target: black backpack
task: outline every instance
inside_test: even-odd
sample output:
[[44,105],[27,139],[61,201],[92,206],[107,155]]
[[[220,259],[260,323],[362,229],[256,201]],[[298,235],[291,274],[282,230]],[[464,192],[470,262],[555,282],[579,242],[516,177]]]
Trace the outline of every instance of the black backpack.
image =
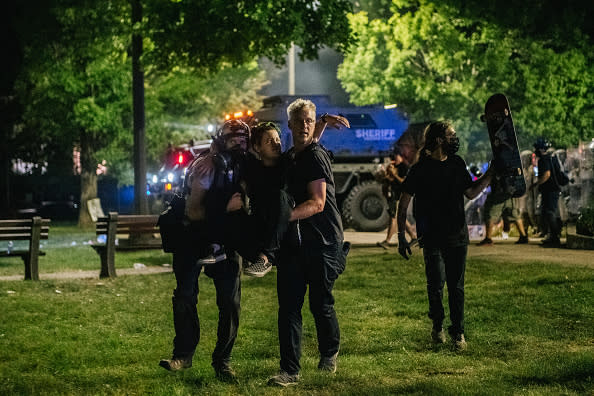
[[556,155],[551,155],[550,159],[551,161],[551,175],[556,185],[560,188],[565,186],[569,184],[570,180],[567,173],[564,168],[559,159]]
[[186,200],[184,196],[176,194],[169,203],[167,209],[160,214],[157,224],[159,227],[159,231],[161,236],[163,249],[165,253],[173,253],[183,244],[186,231],[184,218]]

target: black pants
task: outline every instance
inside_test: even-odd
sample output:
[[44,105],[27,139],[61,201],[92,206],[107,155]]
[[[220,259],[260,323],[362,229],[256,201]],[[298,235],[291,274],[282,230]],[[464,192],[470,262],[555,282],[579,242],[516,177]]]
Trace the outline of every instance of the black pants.
[[467,245],[454,247],[438,248],[425,247],[423,250],[427,283],[427,288],[429,304],[429,317],[433,322],[433,327],[437,330],[441,329],[443,321],[445,316],[442,302],[444,285],[447,283],[448,291],[448,297],[451,325],[448,330],[451,335],[461,334],[464,333],[464,281],[467,250]]
[[278,317],[278,324],[280,351],[280,368],[290,374],[297,374],[300,370],[301,345],[302,329],[302,317],[301,312],[307,287],[309,285],[309,307],[314,317],[317,335],[319,353],[323,357],[330,357],[339,351],[340,333],[338,321],[334,308],[334,298],[332,294],[334,282],[338,276],[337,269],[340,265],[339,260],[340,254],[338,244],[329,246],[312,248],[303,247],[290,249],[286,248],[281,249],[277,273],[277,289],[279,306]]
[[559,220],[559,212],[558,205],[559,195],[560,195],[559,191],[541,191],[542,200],[542,204],[541,214],[545,225],[545,229],[550,233],[550,238],[553,240],[559,240],[561,231],[561,226]]
[[248,215],[243,209],[227,214],[227,225],[225,229],[225,245],[237,251],[241,256],[250,261],[254,261],[260,253],[266,254],[270,259],[274,259],[287,229],[289,219],[294,203],[293,198],[283,190],[279,190],[270,196],[267,203],[260,203],[252,215]]
[[[193,356],[200,339],[200,329],[197,308],[197,300],[199,291],[198,278],[202,269],[202,265],[198,265],[197,261],[200,255],[197,249],[185,248],[173,253],[173,268],[177,284],[172,300],[175,332],[173,357],[187,358]],[[241,291],[239,265],[234,252],[227,251],[227,261],[205,266],[205,274],[213,279],[216,290],[216,301],[219,312],[219,317],[217,335],[217,342],[212,357],[212,363],[215,368],[228,364],[237,333],[239,323]]]

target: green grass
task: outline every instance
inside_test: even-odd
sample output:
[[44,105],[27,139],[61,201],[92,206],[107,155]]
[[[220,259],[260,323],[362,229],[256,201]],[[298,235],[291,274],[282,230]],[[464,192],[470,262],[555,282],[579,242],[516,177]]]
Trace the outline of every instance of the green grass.
[[[486,260],[468,259],[466,282],[466,334],[469,347],[465,353],[455,353],[448,345],[434,346],[430,342],[422,258],[417,254],[408,262],[375,248],[354,248],[345,271],[335,285],[336,308],[341,326],[342,339],[338,374],[329,375],[316,371],[318,356],[313,320],[305,303],[302,366],[302,380],[298,386],[281,391],[266,386],[266,379],[278,370],[277,308],[274,272],[260,279],[243,277],[241,325],[231,361],[240,378],[239,385],[224,384],[215,379],[210,360],[216,337],[217,314],[213,283],[203,273],[200,278],[199,311],[202,337],[191,369],[181,373],[170,373],[157,366],[158,359],[170,356],[173,333],[170,295],[176,283],[172,274],[123,276],[110,280],[39,281],[0,281],[0,394],[132,394],[183,395],[187,394],[254,395],[298,394],[309,395],[467,394],[552,395],[592,394],[594,388],[594,275],[591,269],[563,267],[545,262],[496,264]],[[134,262],[153,259],[155,266],[168,256],[152,251],[117,255],[116,261]],[[62,254],[65,268],[83,266],[83,246]]]

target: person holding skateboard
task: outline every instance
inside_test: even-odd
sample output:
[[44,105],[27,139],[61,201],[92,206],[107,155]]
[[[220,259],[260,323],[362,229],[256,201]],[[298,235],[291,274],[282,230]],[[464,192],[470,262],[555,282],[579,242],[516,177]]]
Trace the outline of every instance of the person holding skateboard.
[[[467,170],[464,160],[456,154],[459,147],[459,140],[452,125],[446,122],[432,122],[425,130],[425,141],[420,153],[419,161],[413,165],[403,184],[397,214],[398,230],[404,230],[408,205],[415,196],[414,214],[416,221],[419,244],[423,248],[429,305],[429,317],[433,322],[431,336],[434,343],[444,343],[446,338],[443,326],[445,315],[442,303],[443,287],[447,282],[451,325],[448,329],[455,349],[462,350],[466,348],[464,333],[464,280],[467,250],[469,239],[464,209],[464,196],[472,200],[490,183],[493,171],[491,165],[482,177],[473,181]],[[411,254],[411,249],[404,232],[398,232],[398,251],[407,260]]]
[[528,243],[528,239],[519,210],[516,205],[513,198],[506,197],[501,191],[501,189],[498,185],[496,176],[491,183],[491,190],[486,199],[484,206],[485,238],[476,245],[481,246],[493,246],[493,242],[492,238],[493,229],[501,217],[504,222],[504,232],[506,224],[508,227],[511,223],[515,224],[519,234],[519,238],[515,244],[524,244]]

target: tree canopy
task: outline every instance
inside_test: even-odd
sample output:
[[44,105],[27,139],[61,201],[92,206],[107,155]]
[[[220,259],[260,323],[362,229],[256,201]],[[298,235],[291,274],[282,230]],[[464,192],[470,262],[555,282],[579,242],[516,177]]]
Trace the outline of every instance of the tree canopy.
[[[149,142],[155,144],[147,150],[156,158],[165,139],[172,136],[163,126],[164,121],[182,121],[194,124],[223,117],[223,111],[245,106],[250,108],[259,99],[255,93],[266,81],[254,62],[257,57],[267,56],[280,65],[292,43],[301,47],[301,58],[313,59],[322,46],[343,50],[353,41],[345,15],[351,8],[349,0],[297,1],[259,1],[239,2],[192,0],[146,1],[109,0],[98,2],[87,0],[35,0],[24,4],[10,4],[3,16],[4,41],[10,45],[10,61],[2,65],[1,102],[3,108],[10,108],[13,116],[2,118],[2,138],[11,145],[1,153],[37,162],[71,158],[72,147],[80,147],[83,164],[82,184],[88,187],[96,183],[93,178],[97,162],[106,157],[108,164],[122,175],[130,172],[130,149],[132,145],[132,94],[131,59],[132,37],[141,37],[144,49],[141,61],[147,98]],[[132,5],[142,5],[142,20],[132,23]],[[2,162],[1,176],[7,173],[9,164],[8,160]],[[7,185],[6,178],[0,178],[0,184]]]
[[[508,96],[519,135],[527,140],[544,135],[559,145],[572,145],[591,136],[590,126],[594,124],[594,72],[592,65],[594,49],[586,33],[578,29],[570,34],[559,29],[529,34],[537,23],[524,14],[525,23],[515,28],[495,17],[478,17],[478,5],[470,1],[471,7],[466,8],[452,0],[439,2],[394,0],[392,4],[392,16],[388,19],[369,19],[365,12],[349,15],[351,27],[359,39],[358,46],[348,53],[337,74],[353,103],[360,105],[375,103],[397,103],[410,117],[413,122],[444,118],[453,120],[467,141],[477,141],[471,134],[484,133],[485,128],[479,121],[485,101],[491,94],[502,92]],[[561,44],[553,39],[562,32],[573,39]]]

